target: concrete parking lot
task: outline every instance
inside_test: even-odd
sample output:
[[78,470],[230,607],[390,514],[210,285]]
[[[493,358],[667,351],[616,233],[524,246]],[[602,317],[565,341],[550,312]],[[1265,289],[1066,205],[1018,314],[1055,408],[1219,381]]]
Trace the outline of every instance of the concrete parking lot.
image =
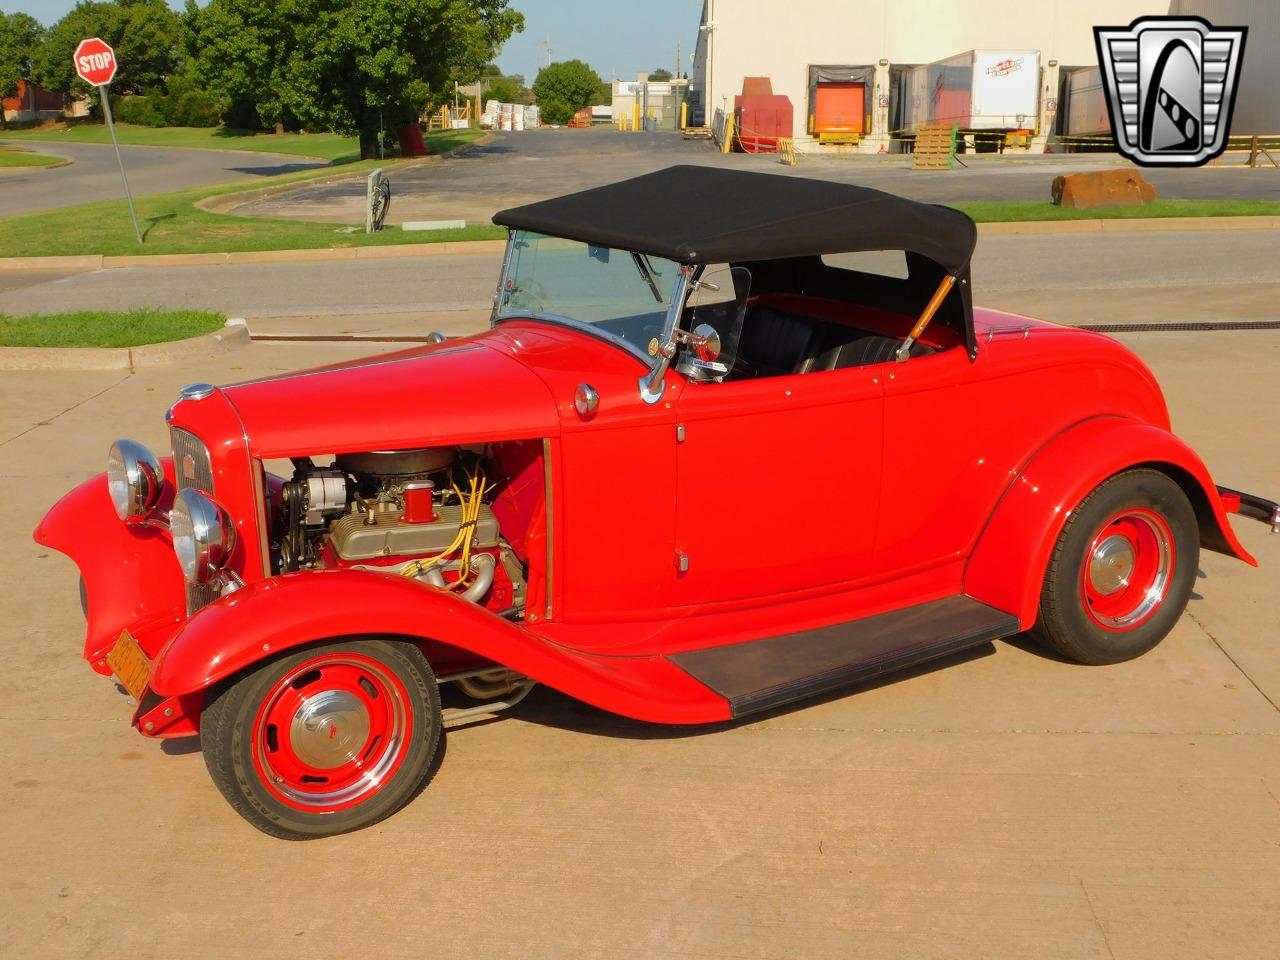
[[[443,766],[426,793],[389,821],[359,834],[299,845],[268,839],[240,820],[214,791],[195,745],[146,741],[129,728],[126,699],[79,660],[82,628],[73,566],[30,541],[30,531],[59,493],[100,469],[111,439],[130,435],[160,450],[167,444],[163,413],[183,382],[236,380],[379,349],[374,345],[254,344],[203,363],[125,373],[0,373],[0,655],[0,850],[0,957],[123,958],[310,956],[708,958],[1098,958],[1102,960],[1271,960],[1280,953],[1280,630],[1275,611],[1280,543],[1255,522],[1236,522],[1261,570],[1206,553],[1190,610],[1159,649],[1131,664],[1091,669],[1058,661],[1017,638],[958,661],[755,720],[712,729],[659,728],[621,720],[541,689],[506,718],[448,734]],[[1218,480],[1275,497],[1280,491],[1280,440],[1271,410],[1280,391],[1280,331],[1126,334],[1163,382],[1178,432],[1200,450]]]
[[[931,202],[998,200],[1049,200],[1052,177],[1062,173],[1132,166],[1114,154],[966,155],[960,159],[969,165],[945,173],[912,171],[908,156],[803,156],[797,167],[784,166],[776,155],[721,154],[706,141],[686,141],[673,134],[619,133],[607,127],[577,130],[555,129],[495,134],[490,142],[467,148],[449,159],[393,172],[393,199],[389,221],[459,218],[484,223],[499,209],[608,183],[682,163],[719,166],[856,183]],[[1280,169],[1243,169],[1231,158],[1231,166],[1141,171],[1156,186],[1161,197],[1197,199],[1245,198],[1280,199]],[[360,178],[344,182],[308,186],[234,207],[236,213],[346,223],[363,222],[364,183]]]

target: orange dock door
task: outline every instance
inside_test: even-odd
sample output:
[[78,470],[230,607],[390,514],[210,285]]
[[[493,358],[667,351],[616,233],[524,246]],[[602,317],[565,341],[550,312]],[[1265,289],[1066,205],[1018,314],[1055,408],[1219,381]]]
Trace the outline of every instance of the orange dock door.
[[814,120],[814,132],[835,131],[863,133],[865,121],[865,85],[861,83],[818,83],[815,89]]

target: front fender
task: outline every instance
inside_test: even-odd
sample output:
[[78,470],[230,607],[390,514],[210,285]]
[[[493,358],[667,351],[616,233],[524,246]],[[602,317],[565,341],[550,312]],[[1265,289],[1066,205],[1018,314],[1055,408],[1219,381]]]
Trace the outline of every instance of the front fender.
[[1183,441],[1160,427],[1115,417],[1098,417],[1079,423],[1054,437],[1032,457],[1009,486],[988,522],[966,566],[965,591],[971,597],[1019,616],[1023,630],[1035,624],[1043,579],[1054,546],[1073,509],[1100,483],[1119,472],[1137,467],[1161,468],[1181,484],[1196,508],[1203,546],[1258,566],[1254,558],[1243,548],[1231,527],[1216,488],[1199,456]]
[[346,636],[393,635],[448,644],[507,667],[600,708],[642,720],[667,723],[700,723],[730,719],[727,701],[661,657],[602,657],[587,655],[556,644],[467,601],[397,575],[352,570],[300,572],[266,579],[245,587],[200,611],[171,638],[154,662],[150,684],[156,694],[166,697],[186,695],[206,688],[285,651],[320,640]]
[[[123,629],[129,629],[146,652],[152,656],[185,615],[184,582],[167,534],[152,526],[128,526],[119,519],[110,500],[105,474],[99,474],[70,491],[51,508],[33,533],[36,542],[66,555],[78,566],[85,588],[87,626],[83,655],[97,673],[110,674],[104,659]],[[161,459],[167,479],[160,510],[170,510],[173,486],[172,458]]]

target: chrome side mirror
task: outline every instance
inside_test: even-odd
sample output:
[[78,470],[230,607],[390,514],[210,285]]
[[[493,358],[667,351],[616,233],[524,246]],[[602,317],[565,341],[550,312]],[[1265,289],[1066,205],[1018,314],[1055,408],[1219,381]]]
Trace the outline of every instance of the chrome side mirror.
[[687,339],[692,350],[697,359],[706,362],[713,362],[720,356],[722,349],[722,343],[720,333],[711,325],[703,323],[697,325]]

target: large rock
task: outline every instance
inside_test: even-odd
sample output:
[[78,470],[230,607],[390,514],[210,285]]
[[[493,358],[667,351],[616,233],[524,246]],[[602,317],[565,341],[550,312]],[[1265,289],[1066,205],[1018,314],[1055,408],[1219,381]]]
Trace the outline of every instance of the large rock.
[[1052,201],[1055,205],[1085,209],[1114,206],[1142,205],[1156,199],[1156,189],[1135,169],[1118,169],[1056,176],[1052,183]]

